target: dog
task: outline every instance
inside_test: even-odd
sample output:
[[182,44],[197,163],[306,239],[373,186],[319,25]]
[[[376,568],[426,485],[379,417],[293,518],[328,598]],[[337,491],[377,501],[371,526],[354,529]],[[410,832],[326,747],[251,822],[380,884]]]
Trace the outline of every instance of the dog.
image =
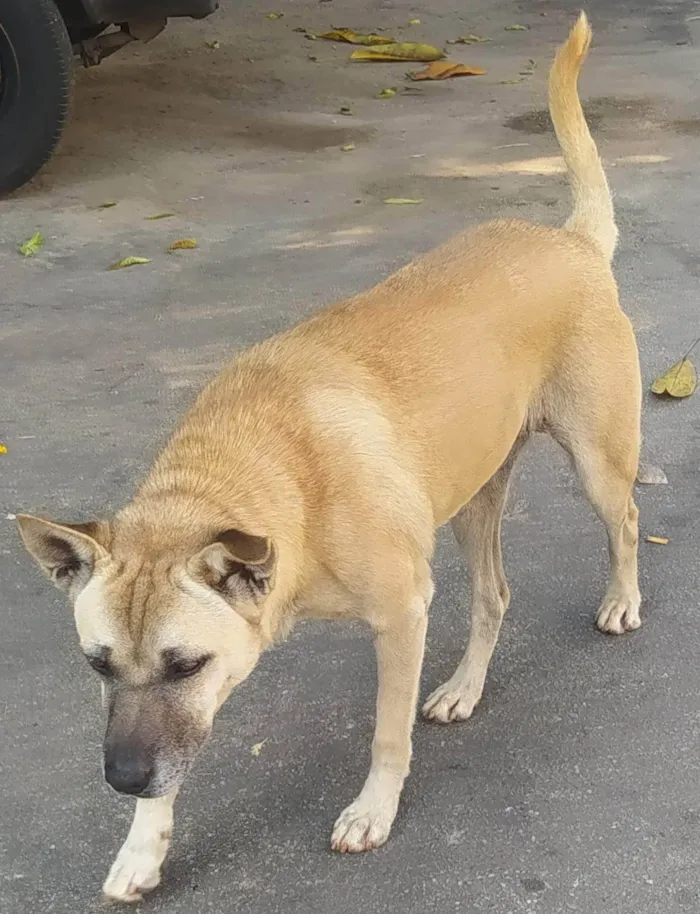
[[[638,512],[632,497],[640,445],[641,380],[632,325],[620,309],[611,264],[617,239],[611,193],[579,101],[576,82],[592,36],[582,13],[549,71],[549,109],[571,179],[574,206],[563,229],[501,219],[475,228],[408,265],[370,290],[322,311],[294,328],[247,350],[205,387],[130,502],[111,520],[64,525],[25,514],[17,517],[22,541],[39,565],[72,602],[82,650],[101,680],[107,720],[103,774],[114,790],[137,798],[134,822],[103,887],[108,898],[134,903],[157,885],[172,833],[173,802],[225,699],[252,671],[261,655],[303,618],[363,619],[374,632],[378,670],[376,722],[369,774],[359,794],[336,821],[330,843],[337,852],[359,852],[378,847],[388,839],[411,758],[411,741],[433,584],[430,567],[436,530],[449,520],[469,565],[472,584],[471,627],[467,651],[453,675],[424,702],[424,717],[442,723],[467,720],[479,701],[510,594],[502,563],[499,529],[511,472],[525,440],[534,432],[547,432],[569,452],[588,497],[607,530],[611,568],[609,585],[596,618],[600,630],[617,635],[640,627],[637,563]],[[613,376],[616,397],[607,396]]]

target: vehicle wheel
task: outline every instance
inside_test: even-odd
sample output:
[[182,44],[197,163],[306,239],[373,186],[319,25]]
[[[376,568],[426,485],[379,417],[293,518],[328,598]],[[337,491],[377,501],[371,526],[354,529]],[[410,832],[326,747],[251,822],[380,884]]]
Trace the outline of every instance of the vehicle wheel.
[[0,7],[0,194],[8,193],[26,183],[48,161],[58,142],[68,113],[72,84],[73,53],[70,40],[63,20],[53,0],[2,0]]

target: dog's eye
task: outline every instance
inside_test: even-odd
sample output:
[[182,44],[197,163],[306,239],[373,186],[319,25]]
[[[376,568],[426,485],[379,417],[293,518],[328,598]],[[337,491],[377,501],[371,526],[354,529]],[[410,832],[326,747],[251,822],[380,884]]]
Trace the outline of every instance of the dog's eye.
[[208,655],[196,659],[188,660],[175,660],[169,663],[167,669],[167,674],[168,678],[176,680],[183,679],[194,675],[200,671],[210,659]]
[[106,677],[112,675],[112,669],[110,663],[105,657],[99,656],[93,656],[91,657],[87,657],[88,661],[93,669],[102,676]]

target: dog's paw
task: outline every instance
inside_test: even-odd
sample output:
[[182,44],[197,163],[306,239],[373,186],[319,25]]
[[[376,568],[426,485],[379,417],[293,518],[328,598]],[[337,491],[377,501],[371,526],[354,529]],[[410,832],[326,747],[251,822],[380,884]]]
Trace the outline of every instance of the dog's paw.
[[447,723],[467,720],[472,714],[482,695],[475,690],[467,686],[459,686],[449,681],[442,685],[432,693],[423,705],[422,711],[424,718],[440,723]]
[[126,903],[137,903],[142,901],[144,894],[152,890],[160,883],[162,859],[146,850],[132,850],[124,846],[117,857],[103,886],[103,893],[108,900]]
[[358,853],[374,849],[384,844],[388,839],[396,813],[395,803],[373,804],[359,797],[350,806],[345,809],[336,822],[332,833],[331,844],[332,849],[340,853]]
[[604,600],[596,616],[596,625],[603,632],[617,635],[638,629],[642,625],[639,613],[640,599],[637,595],[632,597],[611,597]]

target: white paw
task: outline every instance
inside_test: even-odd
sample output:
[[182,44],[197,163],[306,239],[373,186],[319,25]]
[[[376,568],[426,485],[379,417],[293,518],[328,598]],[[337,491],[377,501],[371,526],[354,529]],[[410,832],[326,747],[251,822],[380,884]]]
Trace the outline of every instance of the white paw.
[[149,849],[130,849],[124,846],[117,857],[103,886],[103,893],[108,899],[125,903],[136,903],[142,900],[144,894],[152,890],[159,884],[161,877],[161,870],[162,856],[153,854]]
[[358,853],[374,849],[384,844],[388,839],[396,813],[397,806],[395,802],[372,803],[359,797],[343,811],[334,826],[331,841],[332,850],[342,853]]
[[422,710],[423,716],[427,719],[442,723],[467,720],[472,714],[481,697],[481,692],[468,686],[455,684],[449,681],[442,685],[431,694],[424,704]]
[[640,600],[639,596],[631,597],[611,597],[604,600],[596,616],[596,624],[601,631],[611,634],[622,634],[639,628],[641,624],[639,612]]

